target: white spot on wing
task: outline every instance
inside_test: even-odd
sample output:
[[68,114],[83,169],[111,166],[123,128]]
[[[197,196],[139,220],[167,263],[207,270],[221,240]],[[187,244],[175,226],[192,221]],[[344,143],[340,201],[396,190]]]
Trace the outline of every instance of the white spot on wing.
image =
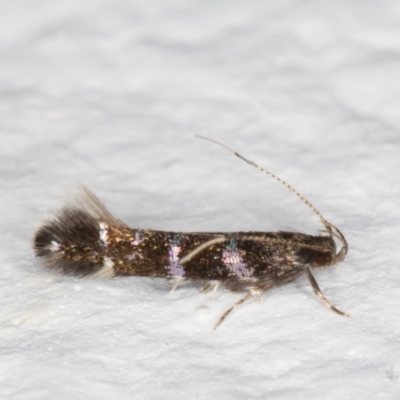
[[100,241],[105,245],[103,246],[107,246],[108,234],[108,225],[103,222],[99,222],[100,231],[99,233],[99,237]]
[[55,241],[51,241],[51,243],[49,247],[49,250],[52,252],[56,252],[60,250],[60,244]]
[[110,278],[114,276],[115,276],[114,267],[114,262],[108,257],[104,257],[103,261],[104,259],[103,265],[100,270],[93,274],[93,277],[100,278]]

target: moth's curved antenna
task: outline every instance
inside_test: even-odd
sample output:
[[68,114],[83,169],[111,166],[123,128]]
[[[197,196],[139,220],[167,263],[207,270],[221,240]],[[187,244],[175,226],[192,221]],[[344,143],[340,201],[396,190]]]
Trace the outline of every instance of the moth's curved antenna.
[[[338,228],[334,225],[325,219],[323,216],[311,202],[298,192],[295,188],[285,181],[273,173],[261,167],[257,164],[241,155],[226,145],[214,139],[209,138],[201,135],[195,135],[195,137],[214,143],[222,147],[247,163],[281,183],[298,197],[317,215],[325,227],[328,233],[332,237],[337,237],[342,243],[343,247],[336,256],[333,262],[334,264],[338,263],[344,259],[347,253],[348,249],[348,244],[344,236]],[[334,231],[333,233],[332,228]]]

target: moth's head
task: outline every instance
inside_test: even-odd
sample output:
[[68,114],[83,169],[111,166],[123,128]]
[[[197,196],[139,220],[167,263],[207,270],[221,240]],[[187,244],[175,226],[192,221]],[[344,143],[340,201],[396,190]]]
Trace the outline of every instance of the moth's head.
[[[341,231],[335,226],[327,221],[321,216],[321,220],[324,224],[327,232],[330,236],[319,236],[316,241],[316,243],[319,243],[321,247],[319,248],[314,247],[314,251],[312,265],[317,268],[322,268],[332,266],[339,263],[344,260],[347,254],[348,250],[348,245],[347,241]],[[341,242],[341,247],[338,252],[336,248],[336,244],[334,238]]]
[[316,241],[316,245],[312,252],[312,257],[311,261],[312,267],[317,268],[323,268],[331,266],[337,263],[336,246],[334,239],[330,236],[318,236],[320,237],[315,237]]

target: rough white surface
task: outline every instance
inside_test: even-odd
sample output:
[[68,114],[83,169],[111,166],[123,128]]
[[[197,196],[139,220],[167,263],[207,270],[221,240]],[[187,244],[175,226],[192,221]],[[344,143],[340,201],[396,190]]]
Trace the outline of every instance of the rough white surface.
[[[0,18],[0,240],[0,399],[56,399],[391,399],[400,396],[400,254],[398,247],[400,232],[400,7],[398,1],[213,1],[17,0],[2,3]],[[350,254],[340,266],[314,273],[327,298],[352,316],[346,319],[327,310],[313,294],[306,278],[264,294],[260,303],[252,300],[235,311],[216,332],[211,329],[220,314],[240,296],[220,289],[213,299],[188,285],[169,294],[166,282],[147,278],[75,279],[44,270],[34,257],[30,241],[37,226],[56,211],[81,182],[91,187],[112,211],[131,226],[170,230],[297,230],[314,234],[321,226],[315,216],[287,190],[214,145],[193,138],[194,134],[211,135],[291,182],[344,232],[350,244]]]

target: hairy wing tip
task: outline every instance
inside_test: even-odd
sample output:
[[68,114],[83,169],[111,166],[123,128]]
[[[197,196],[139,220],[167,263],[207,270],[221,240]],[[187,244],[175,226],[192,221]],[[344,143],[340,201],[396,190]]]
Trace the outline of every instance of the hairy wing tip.
[[94,215],[85,207],[80,208],[78,203],[77,205],[68,205],[61,209],[59,212],[52,220],[46,221],[37,230],[33,238],[33,248],[36,256],[40,258],[45,267],[51,269],[56,270],[66,275],[77,276],[82,277],[91,275],[97,277],[108,278],[114,276],[113,262],[109,258],[99,254],[99,241],[101,238],[101,226],[105,224]]

